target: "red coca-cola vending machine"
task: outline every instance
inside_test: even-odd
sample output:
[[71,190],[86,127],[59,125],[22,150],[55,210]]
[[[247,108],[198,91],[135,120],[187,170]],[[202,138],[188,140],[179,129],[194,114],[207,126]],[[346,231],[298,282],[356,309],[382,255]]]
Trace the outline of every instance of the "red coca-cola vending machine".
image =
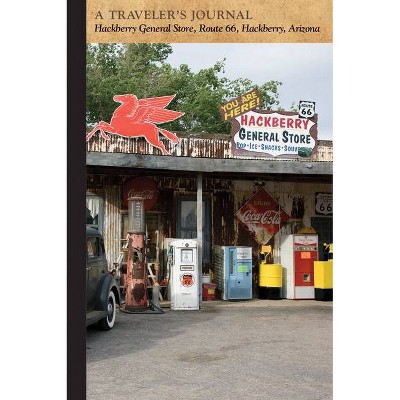
[[281,246],[281,262],[283,270],[283,297],[289,299],[315,299],[314,288],[314,261],[318,261],[318,236],[315,234],[292,234],[294,235],[283,236]]

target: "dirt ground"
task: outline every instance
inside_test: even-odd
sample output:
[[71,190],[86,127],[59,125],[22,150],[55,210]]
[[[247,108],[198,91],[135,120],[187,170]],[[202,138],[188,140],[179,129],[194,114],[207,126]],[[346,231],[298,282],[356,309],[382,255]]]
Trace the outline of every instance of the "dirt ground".
[[178,311],[163,307],[164,313],[128,314],[118,311],[116,325],[111,331],[102,332],[90,327],[87,331],[87,400],[149,399],[223,399],[320,400],[332,400],[332,317],[333,303],[310,300],[264,300],[254,299],[241,302],[205,301],[200,311]]

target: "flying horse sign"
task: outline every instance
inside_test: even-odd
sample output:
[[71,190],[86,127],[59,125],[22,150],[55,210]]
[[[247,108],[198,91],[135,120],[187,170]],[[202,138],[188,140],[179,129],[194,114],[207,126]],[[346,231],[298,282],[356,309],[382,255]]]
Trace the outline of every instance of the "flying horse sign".
[[110,137],[105,132],[127,138],[138,137],[144,137],[148,143],[162,151],[164,155],[169,155],[164,145],[160,140],[159,133],[175,144],[179,141],[178,137],[173,133],[159,127],[155,124],[170,122],[180,117],[185,113],[166,109],[165,108],[173,99],[176,95],[139,99],[133,94],[114,95],[113,100],[122,104],[114,111],[110,122],[101,121],[86,135],[86,142],[99,130],[102,137],[110,141]]

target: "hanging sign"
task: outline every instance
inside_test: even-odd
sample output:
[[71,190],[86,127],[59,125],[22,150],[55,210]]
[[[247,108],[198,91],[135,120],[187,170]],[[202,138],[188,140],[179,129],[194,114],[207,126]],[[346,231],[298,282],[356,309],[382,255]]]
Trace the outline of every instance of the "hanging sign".
[[144,200],[144,210],[147,211],[151,210],[153,208],[157,201],[158,192],[156,183],[152,180],[144,177],[138,177],[140,178],[135,178],[129,181],[124,185],[123,198],[124,203],[128,208],[128,197],[142,197]]
[[317,117],[316,113],[312,118],[300,118],[299,115],[293,112],[277,112],[265,110],[254,110],[238,116],[232,120],[232,154],[242,156],[252,154],[256,156],[291,158],[306,157],[310,157],[316,149],[317,141]]
[[253,90],[238,97],[226,103],[219,106],[219,110],[221,117],[224,121],[229,121],[238,116],[254,109],[260,106],[261,102],[261,95],[257,89],[253,89]]
[[259,244],[264,245],[278,232],[283,224],[289,220],[289,215],[285,212],[271,195],[262,187],[236,212],[236,217],[239,221],[250,233],[254,235],[255,239]]

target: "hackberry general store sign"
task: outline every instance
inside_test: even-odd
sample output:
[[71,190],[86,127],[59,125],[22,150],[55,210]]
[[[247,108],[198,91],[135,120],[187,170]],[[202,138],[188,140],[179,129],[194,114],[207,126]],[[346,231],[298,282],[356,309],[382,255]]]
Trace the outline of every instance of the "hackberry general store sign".
[[311,118],[300,118],[298,114],[293,112],[279,112],[264,110],[252,110],[236,117],[232,121],[232,153],[235,155],[247,155],[252,154],[257,156],[290,158],[301,157],[310,157],[316,149],[317,141],[317,113]]
[[277,201],[262,187],[254,194],[250,197],[236,213],[236,217],[239,221],[254,237],[259,244],[267,244],[270,239],[280,230],[283,224],[289,220],[289,215],[282,209]]

